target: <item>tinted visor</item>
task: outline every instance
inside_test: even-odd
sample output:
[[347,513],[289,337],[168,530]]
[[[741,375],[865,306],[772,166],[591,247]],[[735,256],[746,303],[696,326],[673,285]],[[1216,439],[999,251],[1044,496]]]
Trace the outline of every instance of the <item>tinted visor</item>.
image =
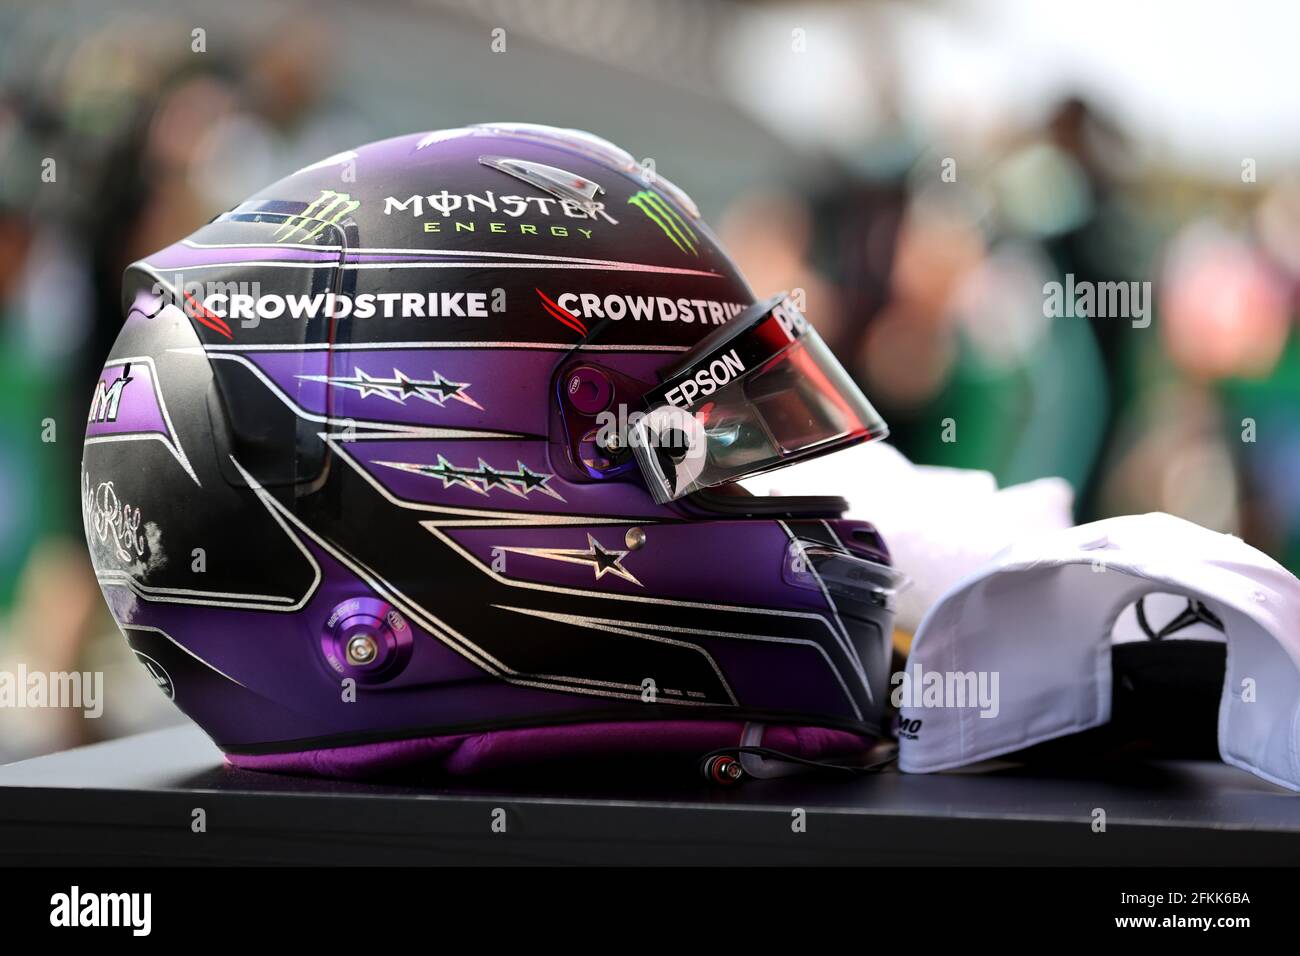
[[719,485],[887,434],[886,425],[800,312],[782,296],[754,306],[703,340],[679,363],[664,374],[662,384],[646,395],[644,416],[632,428],[631,443],[652,494],[661,504],[703,488]]

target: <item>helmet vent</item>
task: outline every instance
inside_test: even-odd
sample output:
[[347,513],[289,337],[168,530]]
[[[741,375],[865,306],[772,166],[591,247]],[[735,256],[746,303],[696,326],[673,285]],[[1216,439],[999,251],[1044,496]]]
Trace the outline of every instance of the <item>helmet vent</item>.
[[505,173],[532,185],[565,202],[572,203],[592,218],[596,218],[596,199],[605,189],[587,177],[553,166],[526,160],[486,155],[479,158],[481,164]]

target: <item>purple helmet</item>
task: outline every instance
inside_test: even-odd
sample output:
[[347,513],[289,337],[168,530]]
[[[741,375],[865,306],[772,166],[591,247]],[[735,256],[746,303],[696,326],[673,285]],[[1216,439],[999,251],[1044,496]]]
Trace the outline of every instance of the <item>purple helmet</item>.
[[607,142],[577,131],[505,123],[400,137],[335,155],[289,176],[126,272],[123,327],[97,385],[89,415],[82,474],[86,535],[103,592],[129,644],[163,690],[241,767],[356,775],[419,759],[459,772],[560,755],[697,752],[755,742],[814,760],[860,751],[882,733],[895,579],[884,544],[869,524],[844,519],[841,498],[754,498],[736,479],[885,434],[885,426],[790,300],[757,302],[685,194]]

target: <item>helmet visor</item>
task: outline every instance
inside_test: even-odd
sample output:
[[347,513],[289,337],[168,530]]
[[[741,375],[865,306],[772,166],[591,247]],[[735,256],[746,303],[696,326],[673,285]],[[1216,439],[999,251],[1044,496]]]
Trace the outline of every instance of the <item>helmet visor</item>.
[[707,338],[663,376],[663,382],[646,396],[644,415],[632,426],[631,443],[651,493],[661,503],[856,443],[885,437],[888,428],[806,319],[782,296],[751,308]]

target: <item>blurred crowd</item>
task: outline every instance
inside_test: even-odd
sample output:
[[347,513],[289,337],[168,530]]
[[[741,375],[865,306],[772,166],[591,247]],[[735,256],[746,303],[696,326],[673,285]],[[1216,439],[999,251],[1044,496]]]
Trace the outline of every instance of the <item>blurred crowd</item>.
[[[655,155],[660,169],[696,195],[759,295],[799,289],[810,317],[891,425],[893,444],[916,462],[989,470],[1005,485],[1056,474],[1075,487],[1077,521],[1160,509],[1240,536],[1300,573],[1300,339],[1296,317],[1300,259],[1300,161],[1291,176],[1243,169],[1240,181],[1204,181],[1137,156],[1127,130],[1084,96],[1065,95],[1044,102],[1037,119],[986,131],[973,145],[926,141],[893,110],[851,149],[807,150],[764,181],[730,181],[726,167],[675,164],[670,143]],[[342,38],[327,17],[297,18],[283,30],[272,20],[199,58],[174,42],[164,53],[157,15],[125,14],[91,25],[9,9],[0,38],[0,668],[106,670],[117,702],[100,722],[53,714],[32,722],[0,714],[0,761],[172,718],[170,708],[130,659],[104,610],[82,546],[78,486],[81,435],[92,384],[120,324],[119,281],[126,264],[177,239],[276,177],[362,141],[433,126],[423,114],[396,123],[324,68]],[[1150,318],[1049,314],[1047,288],[1065,283],[1150,282]],[[466,99],[465,110],[497,109],[478,118],[556,122],[556,117],[503,114],[513,80],[505,73],[496,92]],[[457,98],[461,86],[429,84],[427,97]],[[683,96],[674,109],[730,110]],[[579,124],[606,133],[598,111]],[[428,76],[429,63],[410,63],[411,77]],[[608,103],[608,121],[618,127],[618,103]]]
[[4,33],[0,51],[0,572],[0,668],[9,671],[105,671],[115,702],[99,720],[85,720],[76,710],[0,713],[0,760],[110,736],[175,717],[173,709],[149,684],[107,617],[82,541],[79,479],[81,442],[89,396],[121,323],[121,276],[127,264],[176,240],[278,176],[370,135],[359,111],[342,109],[329,99],[317,57],[332,46],[328,27],[311,23],[250,38],[238,56],[175,44],[165,54],[159,36],[189,37],[189,26],[177,21],[169,31],[153,17],[131,14],[89,31],[33,15]]
[[[863,147],[894,162],[866,173],[838,159],[818,169],[813,190],[791,183],[741,197],[724,213],[720,230],[758,291],[805,288],[812,318],[891,425],[892,441],[915,462],[991,470],[1004,485],[1051,475],[1067,478],[1076,491],[1076,521],[1159,509],[1241,537],[1300,572],[1300,343],[1296,312],[1300,275],[1300,176],[1256,183],[1247,161],[1239,185],[1184,179],[1169,169],[1137,163],[1123,130],[1080,96],[1045,105],[1041,123],[993,135],[976,150],[946,156],[942,144],[908,143],[900,133]],[[1150,292],[1142,315],[1133,304],[1124,315],[1061,314],[1050,290],[1137,283]]]

